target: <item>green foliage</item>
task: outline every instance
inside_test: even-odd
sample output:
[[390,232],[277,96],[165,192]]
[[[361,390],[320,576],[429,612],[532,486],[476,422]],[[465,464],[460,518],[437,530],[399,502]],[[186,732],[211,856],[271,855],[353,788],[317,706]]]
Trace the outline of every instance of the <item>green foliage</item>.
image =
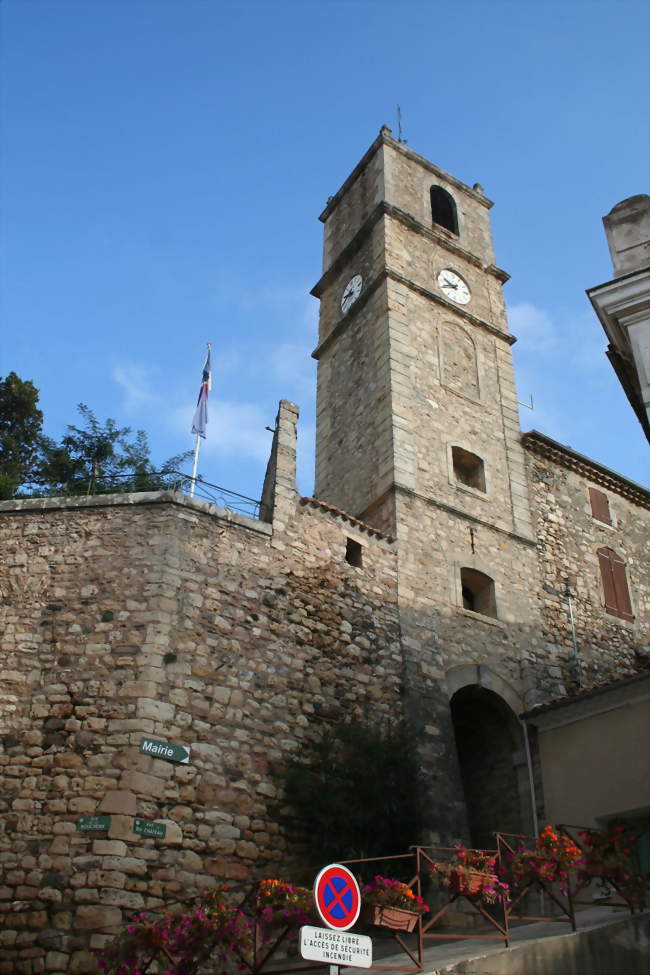
[[118,427],[113,418],[101,423],[86,405],[80,403],[78,410],[83,422],[78,426],[69,425],[66,433],[59,442],[42,434],[43,415],[38,406],[39,392],[31,381],[24,381],[12,372],[4,379],[0,378],[0,501],[14,497],[75,495],[162,490],[176,485],[179,479],[170,472],[179,469],[191,455],[191,450],[170,458],[157,470],[151,462],[147,437],[144,431],[138,431],[133,435],[130,427]]
[[5,379],[0,378],[0,501],[13,497],[19,485],[29,477],[38,449],[43,419],[43,414],[38,407],[39,391],[30,381],[23,381],[12,371]]
[[41,437],[39,458],[33,473],[33,483],[40,489],[34,492],[51,495],[90,494],[158,490],[169,486],[170,480],[167,473],[179,467],[191,455],[191,451],[173,457],[166,461],[158,473],[150,461],[148,440],[144,431],[137,431],[134,439],[130,439],[132,431],[129,427],[120,427],[110,418],[102,424],[85,404],[79,404],[78,410],[84,422],[82,427],[69,425],[59,444],[47,437]]
[[396,722],[379,727],[356,720],[338,724],[327,730],[288,766],[285,777],[285,795],[295,811],[300,829],[307,834],[314,861],[382,856],[406,852],[409,846],[417,842],[422,828],[423,786],[415,737],[404,723]]

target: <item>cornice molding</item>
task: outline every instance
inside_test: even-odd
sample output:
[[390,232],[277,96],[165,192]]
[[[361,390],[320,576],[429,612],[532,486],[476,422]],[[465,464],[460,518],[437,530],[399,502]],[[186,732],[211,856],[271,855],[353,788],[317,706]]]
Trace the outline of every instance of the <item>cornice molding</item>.
[[547,437],[534,430],[522,434],[522,445],[532,453],[579,474],[642,507],[650,509],[650,491],[598,463]]
[[303,506],[321,510],[329,514],[342,519],[367,534],[380,540],[393,544],[397,540],[392,536],[384,533],[356,517],[334,506],[313,497],[301,497],[298,502]]
[[455,304],[435,293],[418,285],[388,267],[384,267],[364,289],[360,297],[346,314],[340,317],[330,332],[311,354],[314,359],[318,360],[335,339],[339,337],[350,325],[382,282],[391,280],[404,286],[430,301],[439,305],[447,311],[486,331],[510,345],[517,341],[515,337],[492,324],[474,315],[463,307]]
[[385,268],[386,276],[395,281],[407,287],[431,301],[444,307],[449,311],[463,318],[474,325],[505,341],[508,345],[512,345],[517,341],[516,337],[509,333],[504,331],[491,323],[474,315],[463,306],[458,305],[427,289],[411,281],[392,269]]
[[530,547],[536,547],[537,543],[535,539],[510,530],[468,513],[463,510],[434,498],[428,497],[417,492],[410,488],[395,482],[394,487],[395,491],[418,499],[433,507],[437,508],[462,519],[518,541]]
[[503,284],[511,277],[508,273],[492,264],[485,266],[477,256],[457,243],[453,235],[428,227],[406,212],[382,200],[370,213],[357,232],[330,265],[309,293],[315,297],[320,298],[326,288],[361,247],[370,234],[373,228],[382,216],[388,216],[396,220],[409,229],[435,242],[457,256],[462,258],[478,269],[494,277]]
[[503,331],[493,324],[474,315],[463,307],[451,302],[439,295],[411,281],[402,275],[388,267],[384,267],[366,287],[357,301],[347,313],[338,320],[330,332],[311,354],[313,358],[318,360],[331,343],[342,334],[356,317],[382,282],[386,280],[391,280],[408,288],[423,297],[442,307],[449,312],[460,317],[473,325],[486,331],[510,345],[514,344],[517,340],[515,336]]
[[434,498],[423,495],[397,481],[393,482],[383,494],[364,509],[360,517],[366,516],[371,512],[393,492],[403,494],[421,501],[432,507],[437,508],[462,519],[513,539],[532,548],[536,547],[537,543],[533,537],[520,534],[468,513],[463,510]]
[[382,126],[379,134],[370,146],[362,158],[335,194],[328,199],[326,206],[319,216],[319,220],[324,223],[329,217],[345,194],[357,179],[381,146],[386,145],[420,165],[429,172],[470,196],[478,203],[489,209],[493,206],[493,201],[486,197],[482,191],[470,187],[457,178],[438,167],[425,158],[392,137],[392,132],[388,126]]
[[311,354],[312,358],[318,360],[326,349],[346,330],[366,304],[372,295],[387,278],[386,269],[383,269],[373,280],[366,285],[357,301],[353,305],[346,314],[340,317],[332,329],[329,333]]
[[327,287],[336,277],[345,264],[350,260],[366,241],[375,225],[384,214],[386,203],[379,203],[362,224],[357,232],[334,260],[311,290],[310,294],[319,299]]

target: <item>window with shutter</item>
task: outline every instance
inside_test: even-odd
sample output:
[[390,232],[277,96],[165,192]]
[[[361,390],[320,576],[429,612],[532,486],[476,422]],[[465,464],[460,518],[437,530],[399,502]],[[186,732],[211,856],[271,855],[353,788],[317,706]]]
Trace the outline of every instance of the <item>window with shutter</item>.
[[590,487],[589,493],[592,515],[593,518],[605,524],[611,525],[612,523],[608,499],[606,495],[600,490]]
[[626,575],[625,563],[622,558],[609,548],[600,548],[597,553],[600,567],[606,612],[621,618],[629,620],[634,620]]

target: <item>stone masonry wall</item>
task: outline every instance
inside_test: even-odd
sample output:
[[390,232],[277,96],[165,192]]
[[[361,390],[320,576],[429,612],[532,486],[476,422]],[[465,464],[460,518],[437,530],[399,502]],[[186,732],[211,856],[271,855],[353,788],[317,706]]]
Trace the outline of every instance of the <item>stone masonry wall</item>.
[[[137,908],[161,909],[226,879],[235,885],[280,872],[292,853],[281,792],[281,768],[325,722],[366,711],[377,717],[400,714],[405,703],[423,732],[423,762],[431,777],[432,816],[444,841],[468,835],[448,699],[461,687],[492,689],[513,711],[576,689],[566,590],[571,591],[582,685],[623,676],[648,664],[650,582],[646,557],[650,498],[626,482],[525,441],[537,542],[466,516],[449,521],[446,505],[401,492],[397,496],[398,543],[315,499],[298,499],[294,488],[296,407],[282,403],[265,490],[265,522],[248,519],[174,493],[2,503],[0,507],[0,622],[2,657],[0,692],[0,973],[92,972],[91,948],[98,947]],[[602,606],[596,550],[606,544],[624,557],[636,617],[631,624],[608,615]],[[458,571],[471,564],[496,580],[497,620],[463,609]],[[139,753],[142,735],[191,747],[191,762],[179,766]],[[592,519],[587,488],[592,484],[608,492],[614,525],[608,527]],[[110,814],[109,833],[94,836],[75,829],[79,816]],[[135,816],[166,825],[165,839],[142,838],[134,833]],[[524,807],[527,791],[525,764],[515,741],[511,757]],[[357,569],[344,559],[348,537],[361,544],[363,566]]]
[[[583,688],[621,678],[650,666],[650,565],[648,543],[650,532],[650,494],[642,489],[631,490],[628,483],[614,476],[604,476],[600,467],[575,462],[571,454],[556,452],[552,457],[536,439],[527,435],[529,481],[535,514],[538,558],[540,568],[544,647],[540,656],[536,654],[536,666],[545,666],[550,677],[562,681],[568,691],[576,689],[576,656]],[[597,551],[601,546],[612,549],[623,558],[635,619],[630,622],[609,614],[605,609]],[[607,494],[613,525],[604,524],[593,518],[589,498],[589,486]],[[574,616],[577,656],[574,652],[570,609]],[[540,687],[539,701],[549,694],[547,685]]]
[[[130,912],[188,898],[226,877],[236,884],[281,871],[288,841],[279,824],[280,767],[323,722],[367,710],[377,716],[399,713],[401,705],[401,659],[397,625],[395,556],[391,544],[315,504],[292,502],[292,517],[281,531],[175,494],[7,504],[0,517],[3,651],[0,768],[4,784],[0,796],[0,973],[92,971],[87,947],[97,947]],[[189,765],[177,765],[139,753],[142,735],[192,747]],[[76,831],[76,819],[90,814],[111,814],[110,831],[99,837]],[[133,832],[134,816],[166,824],[165,839],[144,839]],[[345,563],[347,536],[363,545],[363,570]]]

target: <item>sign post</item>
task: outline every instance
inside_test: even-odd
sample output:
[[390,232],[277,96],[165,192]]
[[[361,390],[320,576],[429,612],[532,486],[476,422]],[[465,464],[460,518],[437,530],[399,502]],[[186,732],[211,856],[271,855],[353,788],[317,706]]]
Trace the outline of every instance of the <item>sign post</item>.
[[330,975],[340,975],[340,966],[366,968],[372,965],[372,938],[348,932],[358,919],[361,906],[361,894],[356,879],[349,869],[339,864],[332,864],[322,869],[316,878],[313,889],[315,905],[325,927],[303,926],[300,931],[301,956],[307,960],[328,963]]

